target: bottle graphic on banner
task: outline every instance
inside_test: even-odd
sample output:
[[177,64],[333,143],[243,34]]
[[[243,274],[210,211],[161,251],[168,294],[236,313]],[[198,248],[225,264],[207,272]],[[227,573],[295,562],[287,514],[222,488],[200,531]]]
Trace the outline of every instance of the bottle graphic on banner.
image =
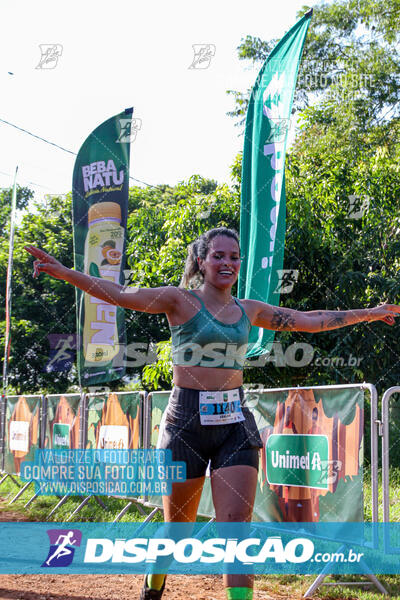
[[[85,243],[84,262],[84,273],[119,283],[124,241],[124,229],[121,225],[121,209],[119,204],[114,202],[100,202],[91,206],[88,211],[88,230]],[[106,364],[112,360],[119,352],[117,320],[117,306],[84,293],[84,300],[85,314],[83,332],[83,351],[86,366]]]
[[9,430],[8,434],[9,436],[9,449],[14,458],[14,464],[13,471],[16,475],[20,473],[21,464],[26,458],[31,449],[32,445],[37,444],[39,431],[39,412],[38,407],[32,412],[24,396],[20,396],[16,403],[8,424]]
[[103,408],[103,412],[100,427],[97,438],[97,449],[129,449],[129,421],[127,416],[122,410],[117,394],[110,394]]

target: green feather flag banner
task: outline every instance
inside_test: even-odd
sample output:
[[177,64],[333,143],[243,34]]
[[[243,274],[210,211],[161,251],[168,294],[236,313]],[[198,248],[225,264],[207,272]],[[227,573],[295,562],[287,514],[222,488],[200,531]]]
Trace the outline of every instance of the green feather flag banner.
[[[267,58],[259,73],[250,98],[247,114],[242,169],[240,228],[241,253],[243,257],[238,286],[238,297],[262,301],[278,306],[282,287],[281,273],[283,261],[286,219],[286,203],[284,169],[288,126],[290,120],[295,87],[303,48],[312,13],[310,9],[280,41]],[[269,351],[275,336],[274,331],[253,327],[250,333],[247,357],[259,356]]]
[[[131,125],[133,108],[129,108],[104,122],[90,134],[81,147],[75,162],[73,177],[73,210],[74,260],[75,270],[119,284],[124,284],[124,269],[128,202]],[[98,385],[120,378],[125,374],[125,358],[126,338],[124,309],[92,296],[76,287],[77,323],[77,363],[80,386]]]

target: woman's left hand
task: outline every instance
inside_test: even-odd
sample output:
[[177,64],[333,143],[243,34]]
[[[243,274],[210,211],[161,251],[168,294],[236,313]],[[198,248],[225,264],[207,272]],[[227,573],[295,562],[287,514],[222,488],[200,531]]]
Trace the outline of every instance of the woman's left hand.
[[369,309],[369,316],[368,321],[373,321],[380,320],[385,322],[390,325],[395,325],[395,317],[400,316],[400,306],[391,304],[385,304],[380,306]]

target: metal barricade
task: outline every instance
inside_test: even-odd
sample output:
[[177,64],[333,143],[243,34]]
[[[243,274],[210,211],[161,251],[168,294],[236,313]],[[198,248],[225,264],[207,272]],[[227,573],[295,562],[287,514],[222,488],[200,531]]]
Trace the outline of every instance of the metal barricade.
[[[365,382],[361,384],[350,384],[327,386],[312,386],[269,389],[258,389],[255,393],[250,390],[245,392],[245,399],[253,413],[257,411],[251,397],[262,394],[271,394],[279,392],[297,392],[301,390],[310,390],[314,392],[339,390],[360,390],[370,392],[370,412],[371,422],[370,429],[371,451],[372,510],[372,522],[378,522],[378,430],[379,426],[377,402],[378,400],[377,391],[374,385]],[[147,399],[144,420],[145,433],[144,438],[144,443],[147,448],[155,447],[161,416],[167,405],[170,391],[151,392]],[[311,596],[322,583],[329,571],[329,565],[326,565],[323,572],[318,576],[306,592],[305,597]],[[363,585],[374,585],[383,593],[387,593],[374,574],[370,573],[366,570],[366,576],[370,581],[359,582]],[[200,501],[198,515],[214,518],[214,513],[210,509],[209,503]],[[146,505],[153,507],[155,511],[162,508],[162,503],[159,497],[146,498]],[[203,490],[202,499],[205,491],[210,496],[210,490]],[[255,504],[255,515],[257,512],[257,504]],[[337,585],[346,582],[336,582]]]
[[[389,416],[390,400],[394,394],[400,394],[400,386],[393,386],[385,391],[382,398],[382,413],[381,417],[382,423],[382,471],[383,503],[383,519],[384,523],[390,523],[390,496],[389,473],[390,465],[389,461],[390,451],[390,438],[389,427],[390,421]],[[400,548],[392,547],[390,540],[390,534],[389,527],[384,527],[384,543],[385,551],[394,554],[400,554]]]

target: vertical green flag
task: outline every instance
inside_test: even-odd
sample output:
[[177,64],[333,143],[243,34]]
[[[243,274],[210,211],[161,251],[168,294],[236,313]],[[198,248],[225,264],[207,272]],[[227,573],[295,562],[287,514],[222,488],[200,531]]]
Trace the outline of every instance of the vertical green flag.
[[[262,301],[278,306],[282,281],[279,272],[282,268],[284,247],[286,202],[284,178],[284,168],[288,127],[299,66],[306,35],[312,14],[312,8],[296,23],[271,52],[260,71],[252,91],[247,113],[242,168],[241,206],[240,221],[240,237],[243,260],[239,278],[238,297]],[[274,331],[253,327],[250,333],[247,357],[258,356],[268,351],[274,338]]]
[[11,283],[12,278],[14,243],[16,204],[17,193],[16,188],[16,182],[18,169],[17,165],[15,172],[12,196],[12,199],[9,242],[9,251],[6,281],[5,324],[6,324],[5,331],[4,355],[3,370],[3,395],[7,394],[8,378],[8,366],[11,344],[11,313],[12,291]]
[[[76,160],[73,175],[73,204],[74,260],[76,270],[120,284],[125,284],[124,271],[129,181],[129,166],[132,111],[132,107],[104,122],[91,133],[82,145]],[[89,386],[121,378],[125,373],[124,359],[126,340],[124,310],[76,288],[77,316],[77,366],[80,385]]]

